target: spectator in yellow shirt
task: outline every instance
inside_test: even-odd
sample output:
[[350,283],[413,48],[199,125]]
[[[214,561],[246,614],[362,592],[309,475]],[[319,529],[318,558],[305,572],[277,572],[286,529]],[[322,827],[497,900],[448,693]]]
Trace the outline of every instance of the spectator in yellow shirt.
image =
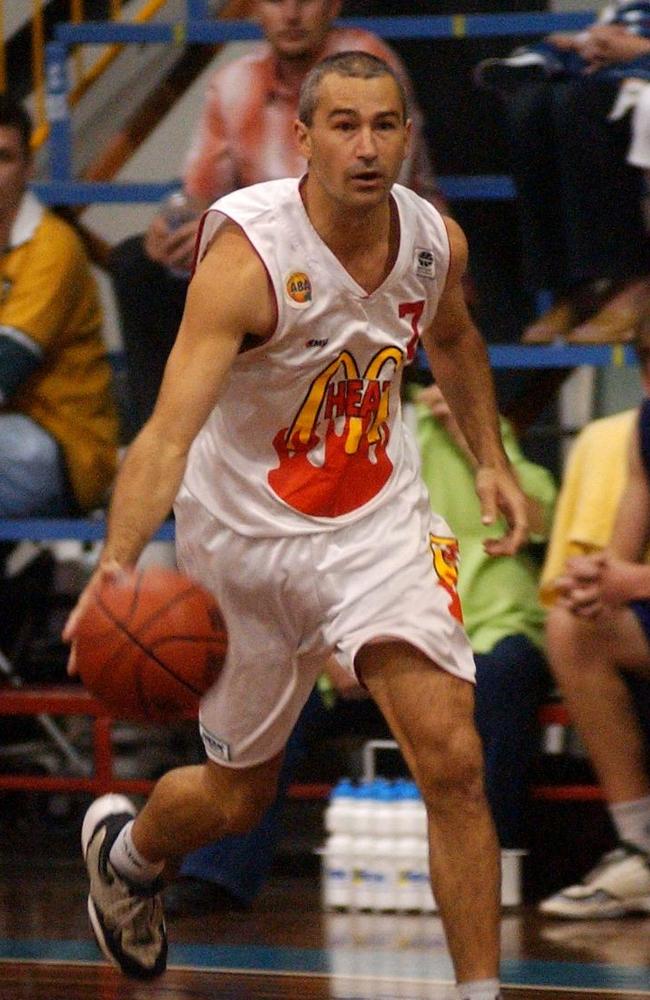
[[566,471],[542,579],[542,597],[550,606],[547,622],[547,646],[550,666],[602,789],[617,842],[579,882],[559,889],[540,904],[541,912],[550,917],[577,920],[606,919],[650,911],[650,778],[645,759],[650,738],[650,653],[648,649],[648,610],[647,587],[629,589],[631,583],[647,578],[648,546],[650,539],[650,501],[648,470],[650,410],[650,324],[642,322],[635,340],[645,398],[639,409],[596,420],[583,429],[573,448]]
[[111,389],[111,372],[101,334],[102,317],[97,288],[81,241],[69,225],[44,208],[27,187],[32,167],[30,148],[31,123],[28,115],[11,97],[0,96],[0,516],[65,515],[96,506],[104,500],[116,470],[118,420]]

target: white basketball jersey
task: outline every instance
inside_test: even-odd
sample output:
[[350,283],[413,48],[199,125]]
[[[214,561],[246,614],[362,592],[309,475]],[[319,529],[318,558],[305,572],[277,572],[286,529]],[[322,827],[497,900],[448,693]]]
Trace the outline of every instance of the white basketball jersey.
[[192,446],[184,484],[216,517],[237,532],[258,536],[304,534],[335,528],[367,515],[419,479],[417,450],[401,419],[400,389],[403,366],[413,358],[419,335],[432,322],[449,268],[449,244],[444,222],[435,208],[408,189],[396,184],[391,191],[399,214],[399,249],[395,265],[380,287],[369,295],[357,284],[313,228],[300,197],[298,178],[262,183],[225,196],[214,204],[204,219],[199,246],[199,259],[226,218],[238,223],[264,263],[275,294],[278,320],[273,336],[237,357],[221,397]]

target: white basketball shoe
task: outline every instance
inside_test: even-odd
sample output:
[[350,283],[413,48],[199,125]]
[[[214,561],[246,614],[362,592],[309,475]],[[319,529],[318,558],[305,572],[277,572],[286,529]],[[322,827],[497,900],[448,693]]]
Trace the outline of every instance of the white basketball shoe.
[[105,956],[127,976],[140,979],[152,979],[165,972],[167,957],[167,938],[161,897],[162,879],[156,879],[153,883],[140,884],[127,880],[116,872],[109,860],[110,850],[119,832],[134,816],[136,811],[129,799],[121,795],[109,794],[96,799],[85,814],[82,829],[82,850],[90,880],[88,911],[93,932],[99,946]]
[[632,845],[621,843],[617,849],[604,855],[598,865],[585,876],[581,883],[567,887],[541,902],[539,909],[542,914],[569,919],[601,919],[635,913],[650,913],[650,857]]

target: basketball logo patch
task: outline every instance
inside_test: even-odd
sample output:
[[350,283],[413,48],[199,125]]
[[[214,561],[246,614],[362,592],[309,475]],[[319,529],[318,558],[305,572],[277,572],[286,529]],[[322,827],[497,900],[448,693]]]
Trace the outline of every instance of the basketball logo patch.
[[285,296],[290,305],[302,309],[308,308],[311,304],[312,300],[312,285],[308,274],[303,271],[293,271],[286,276],[284,283]]
[[419,247],[415,249],[415,258],[414,260],[416,273],[422,277],[433,278],[435,274],[435,261],[433,252],[429,249]]

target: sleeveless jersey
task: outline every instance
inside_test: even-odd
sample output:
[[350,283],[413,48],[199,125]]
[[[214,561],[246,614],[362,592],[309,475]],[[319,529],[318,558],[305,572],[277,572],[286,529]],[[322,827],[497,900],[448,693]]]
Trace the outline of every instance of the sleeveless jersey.
[[204,218],[198,246],[198,260],[226,218],[240,226],[266,267],[276,300],[277,325],[271,338],[237,356],[219,400],[191,447],[184,483],[203,505],[231,529],[249,536],[282,536],[326,531],[364,517],[419,481],[419,461],[416,448],[401,419],[400,389],[403,366],[413,358],[420,332],[432,322],[449,266],[449,242],[444,222],[435,208],[408,189],[396,184],[391,192],[399,215],[399,249],[394,266],[380,287],[370,294],[358,285],[313,228],[302,202],[297,178],[262,183],[225,196],[214,204]]

